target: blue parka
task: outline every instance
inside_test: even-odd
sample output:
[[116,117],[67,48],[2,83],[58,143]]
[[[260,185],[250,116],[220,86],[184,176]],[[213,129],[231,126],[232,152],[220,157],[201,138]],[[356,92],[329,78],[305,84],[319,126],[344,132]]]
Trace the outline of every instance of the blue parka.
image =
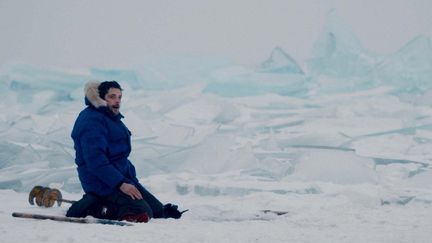
[[101,196],[106,196],[114,192],[124,182],[140,186],[136,174],[135,167],[128,159],[131,149],[130,132],[121,120],[122,114],[113,115],[109,110],[104,100],[99,97],[97,89],[99,82],[90,82],[86,85],[85,92],[85,102],[87,106],[79,115],[74,125],[71,135],[76,153],[75,163],[77,164],[78,175],[84,191],[87,193],[92,193]]

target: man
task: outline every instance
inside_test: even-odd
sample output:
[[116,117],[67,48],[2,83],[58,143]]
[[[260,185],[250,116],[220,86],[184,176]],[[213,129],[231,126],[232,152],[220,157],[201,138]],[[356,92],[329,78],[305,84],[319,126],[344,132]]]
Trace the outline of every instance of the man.
[[152,218],[180,218],[183,212],[179,212],[176,205],[170,204],[164,205],[142,186],[137,179],[134,165],[128,159],[131,149],[131,143],[130,139],[131,133],[121,120],[120,108],[122,96],[122,89],[116,81],[105,81],[101,83],[94,81],[86,83],[85,92],[85,102],[87,106],[79,115],[74,125],[71,136],[74,142],[78,175],[85,194],[82,199],[72,205],[66,215],[72,217],[85,217],[89,215],[99,218],[122,220],[137,222],[147,222]]

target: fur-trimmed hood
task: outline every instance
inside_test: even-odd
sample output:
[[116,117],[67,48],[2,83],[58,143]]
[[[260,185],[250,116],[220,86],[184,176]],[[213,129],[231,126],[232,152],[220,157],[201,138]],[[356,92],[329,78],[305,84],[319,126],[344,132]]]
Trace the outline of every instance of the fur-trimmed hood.
[[90,81],[86,83],[84,90],[85,96],[85,100],[87,105],[91,104],[92,105],[96,108],[102,107],[106,107],[107,105],[106,101],[101,98],[100,97],[98,88],[101,82],[97,81]]

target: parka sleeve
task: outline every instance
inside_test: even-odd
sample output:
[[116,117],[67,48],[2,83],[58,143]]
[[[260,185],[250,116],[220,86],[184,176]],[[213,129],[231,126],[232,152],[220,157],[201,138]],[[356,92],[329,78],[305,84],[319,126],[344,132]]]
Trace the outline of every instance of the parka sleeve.
[[83,127],[80,138],[80,143],[82,147],[83,157],[86,162],[86,167],[89,172],[97,177],[106,184],[112,188],[119,186],[123,182],[127,181],[126,179],[109,161],[106,154],[108,151],[108,143],[107,138],[108,132],[106,127],[105,127],[103,119],[99,119],[94,117],[89,119]]

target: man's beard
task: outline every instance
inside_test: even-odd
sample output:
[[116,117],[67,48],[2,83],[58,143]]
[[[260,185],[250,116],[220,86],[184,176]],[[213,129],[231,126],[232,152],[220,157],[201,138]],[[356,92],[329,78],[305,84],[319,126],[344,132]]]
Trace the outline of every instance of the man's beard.
[[109,106],[109,110],[115,115],[117,115],[120,111],[119,112],[120,106],[121,105],[114,105],[110,107]]

